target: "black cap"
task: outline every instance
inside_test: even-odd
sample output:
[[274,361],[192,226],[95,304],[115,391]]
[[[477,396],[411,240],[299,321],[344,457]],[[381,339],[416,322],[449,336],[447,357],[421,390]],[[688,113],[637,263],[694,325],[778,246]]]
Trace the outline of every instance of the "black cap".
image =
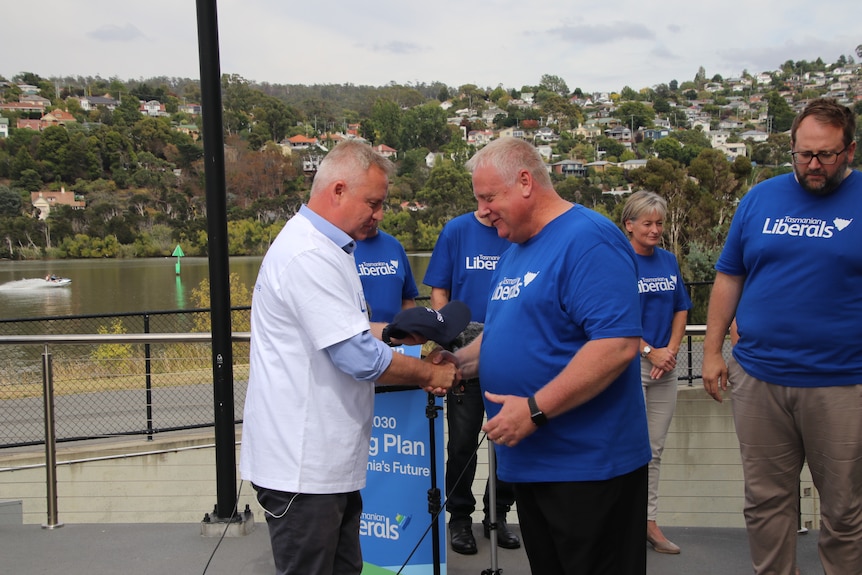
[[465,328],[470,321],[471,313],[469,307],[463,302],[455,300],[450,302],[439,310],[426,307],[416,307],[403,310],[398,313],[388,327],[389,336],[401,340],[411,334],[419,334],[441,345],[445,345],[453,341]]

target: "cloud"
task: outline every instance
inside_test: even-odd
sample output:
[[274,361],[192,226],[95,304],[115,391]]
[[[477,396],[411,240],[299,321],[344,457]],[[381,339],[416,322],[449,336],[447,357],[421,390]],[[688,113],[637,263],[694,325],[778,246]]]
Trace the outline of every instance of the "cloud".
[[592,25],[568,25],[551,29],[547,31],[565,41],[576,44],[600,44],[617,43],[624,40],[650,40],[655,39],[655,33],[648,27],[642,24],[629,22],[613,22],[615,23]]
[[128,42],[145,36],[137,27],[130,23],[126,23],[124,26],[110,25],[104,25],[93,31],[87,33],[88,36],[97,40],[109,42]]
[[413,43],[397,41],[393,41],[385,44],[375,44],[370,46],[370,49],[375,52],[399,55],[409,55],[419,53],[425,51],[425,48]]
[[664,60],[678,60],[679,58],[676,54],[671,51],[663,44],[657,44],[650,52],[650,56]]

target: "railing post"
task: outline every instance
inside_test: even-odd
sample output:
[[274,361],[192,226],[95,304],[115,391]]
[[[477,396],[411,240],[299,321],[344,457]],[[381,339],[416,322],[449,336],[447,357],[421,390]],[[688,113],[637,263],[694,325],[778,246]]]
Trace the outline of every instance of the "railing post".
[[[151,351],[150,344],[146,343],[144,347],[145,357],[145,378],[146,400],[147,441],[153,441],[153,424],[152,401],[152,383],[151,360]],[[144,314],[143,319],[144,333],[150,333],[149,314]]]
[[46,342],[42,356],[43,370],[43,392],[45,436],[47,499],[47,521],[41,528],[52,529],[62,527],[63,523],[58,521],[57,500],[56,454],[54,407],[54,398],[52,364],[51,354]]
[[693,388],[693,381],[694,377],[693,370],[693,351],[692,347],[693,339],[691,334],[687,334],[687,348],[688,378],[688,386]]

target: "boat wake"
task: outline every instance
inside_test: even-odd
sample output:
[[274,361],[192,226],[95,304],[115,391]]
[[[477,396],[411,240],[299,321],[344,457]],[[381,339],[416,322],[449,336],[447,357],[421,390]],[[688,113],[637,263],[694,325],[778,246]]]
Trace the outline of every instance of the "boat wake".
[[29,278],[8,282],[0,286],[0,291],[5,292],[16,292],[57,288],[67,286],[71,284],[71,279],[67,278],[58,278],[51,280],[47,280],[43,278]]

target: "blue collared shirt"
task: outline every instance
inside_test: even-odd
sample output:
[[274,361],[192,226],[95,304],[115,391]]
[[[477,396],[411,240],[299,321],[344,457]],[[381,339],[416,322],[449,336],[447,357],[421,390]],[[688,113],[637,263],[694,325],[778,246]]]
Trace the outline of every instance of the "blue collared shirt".
[[[376,381],[380,376],[391,364],[393,351],[390,347],[376,338],[367,330],[346,340],[333,344],[326,349],[333,362],[339,369],[361,381]],[[317,230],[331,240],[348,254],[352,254],[356,246],[356,242],[345,232],[303,204],[298,213],[308,219]]]

